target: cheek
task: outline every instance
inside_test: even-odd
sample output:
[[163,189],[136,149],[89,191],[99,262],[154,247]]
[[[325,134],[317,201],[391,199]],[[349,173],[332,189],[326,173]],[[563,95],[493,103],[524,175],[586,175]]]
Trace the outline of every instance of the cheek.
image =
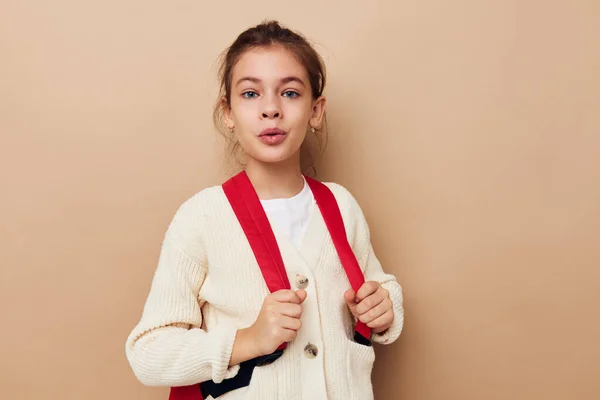
[[296,125],[306,125],[310,119],[312,115],[312,109],[310,108],[310,104],[296,104],[285,110],[285,114],[288,120],[292,121]]
[[231,114],[234,119],[241,119],[246,111],[245,110],[247,107],[242,103],[236,100],[232,100],[231,105]]

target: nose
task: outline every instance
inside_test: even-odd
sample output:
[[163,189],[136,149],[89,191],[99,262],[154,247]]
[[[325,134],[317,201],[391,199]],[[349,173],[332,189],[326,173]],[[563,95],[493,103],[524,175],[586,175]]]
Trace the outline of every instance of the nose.
[[274,97],[276,96],[265,96],[265,98],[262,109],[262,119],[271,119],[280,118],[282,113],[278,101]]

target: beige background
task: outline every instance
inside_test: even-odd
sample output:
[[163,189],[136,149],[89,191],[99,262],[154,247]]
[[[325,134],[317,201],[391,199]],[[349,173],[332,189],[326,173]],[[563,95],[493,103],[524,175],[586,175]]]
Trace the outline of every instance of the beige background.
[[162,236],[178,205],[194,193],[225,178],[220,141],[211,126],[211,108],[216,91],[214,62],[219,52],[242,30],[264,18],[277,18],[315,40],[329,67],[330,142],[319,178],[338,181],[354,191],[371,223],[375,248],[387,269],[397,275],[406,290],[406,330],[398,344],[379,348],[374,381],[378,400],[600,399],[600,323],[597,316],[600,303],[600,9],[599,1],[462,1],[277,2],[264,0],[211,3],[196,1],[0,1],[0,210],[0,316],[0,398],[5,399],[166,399],[167,390],[144,387],[134,379],[124,356],[124,340],[139,317],[157,259]]

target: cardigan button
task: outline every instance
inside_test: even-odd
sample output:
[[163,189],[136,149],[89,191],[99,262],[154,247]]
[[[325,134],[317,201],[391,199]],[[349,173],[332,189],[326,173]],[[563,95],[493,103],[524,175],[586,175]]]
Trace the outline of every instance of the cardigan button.
[[308,285],[309,281],[307,277],[297,274],[295,279],[296,285],[299,289],[305,289]]
[[311,358],[311,359],[316,357],[318,353],[318,348],[314,345],[310,343],[306,345],[304,349],[305,355],[307,358]]

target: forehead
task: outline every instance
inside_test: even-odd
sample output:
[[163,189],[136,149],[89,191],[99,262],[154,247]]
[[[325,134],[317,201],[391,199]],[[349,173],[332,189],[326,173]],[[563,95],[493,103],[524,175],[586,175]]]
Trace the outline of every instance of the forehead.
[[232,71],[232,82],[236,82],[238,78],[251,76],[266,82],[275,81],[292,76],[295,76],[308,83],[308,75],[305,68],[291,52],[279,46],[271,46],[252,49],[247,51],[242,55]]

